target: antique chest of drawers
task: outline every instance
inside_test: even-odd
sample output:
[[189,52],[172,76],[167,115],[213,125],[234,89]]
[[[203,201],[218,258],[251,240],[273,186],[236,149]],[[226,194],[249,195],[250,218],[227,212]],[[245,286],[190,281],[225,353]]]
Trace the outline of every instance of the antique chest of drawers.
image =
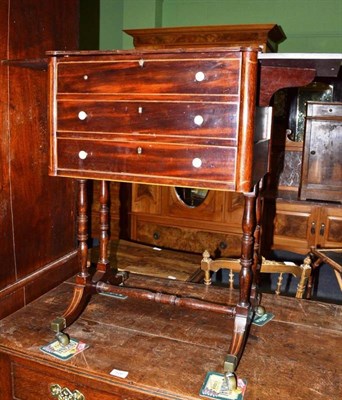
[[71,177],[149,183],[239,191],[250,191],[252,186],[254,130],[254,115],[256,92],[257,50],[226,49],[211,51],[160,51],[140,52],[136,51],[53,53],[50,61],[51,91],[51,114],[52,150],[50,174]]

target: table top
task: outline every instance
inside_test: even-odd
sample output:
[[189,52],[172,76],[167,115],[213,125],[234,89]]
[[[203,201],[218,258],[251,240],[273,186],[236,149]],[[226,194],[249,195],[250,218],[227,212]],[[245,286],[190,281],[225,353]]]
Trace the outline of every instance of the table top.
[[[223,361],[229,346],[232,319],[227,316],[200,311],[193,311],[165,305],[131,299],[121,300],[98,295],[93,297],[82,316],[67,330],[71,337],[81,340],[90,345],[88,349],[68,361],[61,361],[42,353],[38,348],[54,339],[49,327],[51,320],[62,312],[71,294],[73,285],[71,281],[63,284],[21,310],[0,322],[0,351],[36,361],[57,369],[82,374],[108,384],[146,391],[170,399],[198,399],[201,386],[208,371],[222,372]],[[339,379],[337,371],[341,370],[342,364],[341,337],[341,306],[272,295],[264,295],[262,302],[269,312],[274,313],[274,319],[262,327],[252,326],[247,345],[238,370],[238,376],[247,379],[247,391],[245,399],[308,399],[337,398]],[[217,302],[235,302],[237,293],[224,288],[210,287],[191,283],[132,276],[129,280],[129,284],[136,287],[150,286],[157,290],[170,291],[172,287],[175,292],[211,299]],[[112,369],[127,371],[128,375],[126,379],[113,377],[109,374]]]

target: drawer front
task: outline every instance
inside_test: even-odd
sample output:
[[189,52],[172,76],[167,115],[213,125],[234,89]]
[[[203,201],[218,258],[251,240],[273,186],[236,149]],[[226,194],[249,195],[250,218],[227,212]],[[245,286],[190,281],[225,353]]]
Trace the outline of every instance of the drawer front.
[[26,365],[20,362],[12,363],[12,378],[13,398],[20,400],[50,400],[69,399],[92,400],[96,399],[107,400],[146,400],[157,399],[153,394],[148,394],[140,393],[134,389],[124,388],[117,385],[114,380],[112,384],[104,381],[102,377],[90,379],[81,375],[77,375],[68,371],[62,371],[49,367],[36,364]]
[[[172,227],[148,222],[144,219],[140,220],[137,216],[134,222],[135,226],[132,226],[132,230],[136,234],[131,235],[131,239],[139,242],[157,246],[167,248],[195,253],[202,254],[204,250],[208,250],[213,255],[218,253],[223,257],[231,257],[241,254],[241,240],[242,234],[226,233],[228,234],[183,227]],[[201,223],[198,220],[198,225]]]
[[[57,111],[58,116],[57,131],[88,132],[100,132],[148,134],[148,140],[152,141],[156,139],[160,140],[167,135],[177,136],[173,138],[168,137],[167,140],[180,141],[179,136],[186,135],[193,137],[201,137],[209,142],[213,137],[222,140],[231,139],[235,142],[237,131],[237,113],[238,105],[234,103],[227,104],[223,103],[188,103],[160,102],[86,101],[82,98],[74,101],[59,101]],[[187,141],[193,141],[189,137]]]
[[120,57],[116,57],[116,61],[80,62],[59,62],[58,67],[58,93],[115,94],[190,94],[216,94],[223,95],[239,93],[240,71],[240,65],[239,52],[228,58],[205,59],[191,60],[182,58],[170,59],[147,59],[143,60],[136,58],[120,61]]
[[180,185],[186,182],[192,185],[194,180],[199,184],[209,182],[221,184],[227,187],[232,188],[235,177],[234,173],[235,169],[236,149],[227,147],[191,145],[193,146],[159,143],[148,143],[136,141],[121,141],[87,140],[65,139],[60,138],[57,142],[57,154],[58,164],[57,169],[62,170],[64,175],[93,178],[110,179],[121,181],[129,180],[138,182],[144,177],[156,178],[160,183]]
[[[52,133],[50,167],[50,175],[92,179],[100,179],[226,190],[249,191],[252,183],[251,158],[245,156],[250,150],[250,143],[253,139],[252,125],[245,122],[253,119],[254,107],[254,88],[256,69],[256,51],[241,51],[232,49],[207,51],[198,49],[193,51],[153,52],[114,52],[74,53],[52,58],[49,67],[51,81],[50,124]],[[242,102],[240,85],[247,91]],[[77,158],[80,151],[88,157],[82,159]],[[246,157],[243,162],[237,158]]]
[[338,118],[342,120],[342,103],[326,103],[308,102],[307,105],[307,116],[310,117],[320,117],[325,118],[323,117],[334,118]]

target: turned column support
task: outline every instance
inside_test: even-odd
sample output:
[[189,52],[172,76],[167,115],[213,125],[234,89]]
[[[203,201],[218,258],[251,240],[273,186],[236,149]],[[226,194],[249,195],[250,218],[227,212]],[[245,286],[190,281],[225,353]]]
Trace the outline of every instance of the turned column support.
[[254,259],[254,236],[256,225],[256,194],[257,190],[254,191],[244,194],[245,202],[242,224],[242,228],[241,253],[241,260],[240,258],[241,267],[239,279],[240,279],[240,296],[238,306],[245,307],[249,307],[249,303],[253,271],[252,273],[252,267]]
[[79,180],[78,201],[77,229],[78,251],[78,255],[79,271],[78,278],[86,279],[89,275],[87,268],[88,254],[88,217],[87,213],[88,209],[87,192],[87,181],[83,179]]
[[256,303],[259,301],[257,292],[260,279],[260,273],[262,261],[261,250],[262,225],[263,207],[263,203],[261,198],[263,186],[263,180],[261,180],[258,185],[255,186],[256,201],[255,208],[256,223],[254,233],[254,251],[252,269],[252,280],[251,295],[251,299]]
[[100,196],[99,200],[100,202],[100,208],[99,212],[100,218],[100,234],[99,255],[99,259],[97,263],[97,270],[102,272],[106,272],[109,267],[108,253],[109,233],[109,198],[109,183],[104,180],[101,181]]

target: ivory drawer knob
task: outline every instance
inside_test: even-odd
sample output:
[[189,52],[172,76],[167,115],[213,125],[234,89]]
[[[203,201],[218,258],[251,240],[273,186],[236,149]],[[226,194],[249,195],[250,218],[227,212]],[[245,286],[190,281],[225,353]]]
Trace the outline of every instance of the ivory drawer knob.
[[87,114],[85,111],[80,111],[78,114],[78,118],[83,121],[84,120],[86,119],[88,115]]
[[197,126],[201,126],[203,124],[204,120],[204,118],[200,115],[196,115],[194,118],[194,122]]
[[88,155],[88,153],[86,151],[82,150],[78,153],[79,158],[82,160],[86,159]]
[[198,82],[200,82],[204,80],[205,79],[205,75],[202,71],[198,71],[195,75],[195,80]]
[[200,168],[202,164],[202,160],[199,158],[194,158],[192,161],[192,163],[193,167],[198,168]]

